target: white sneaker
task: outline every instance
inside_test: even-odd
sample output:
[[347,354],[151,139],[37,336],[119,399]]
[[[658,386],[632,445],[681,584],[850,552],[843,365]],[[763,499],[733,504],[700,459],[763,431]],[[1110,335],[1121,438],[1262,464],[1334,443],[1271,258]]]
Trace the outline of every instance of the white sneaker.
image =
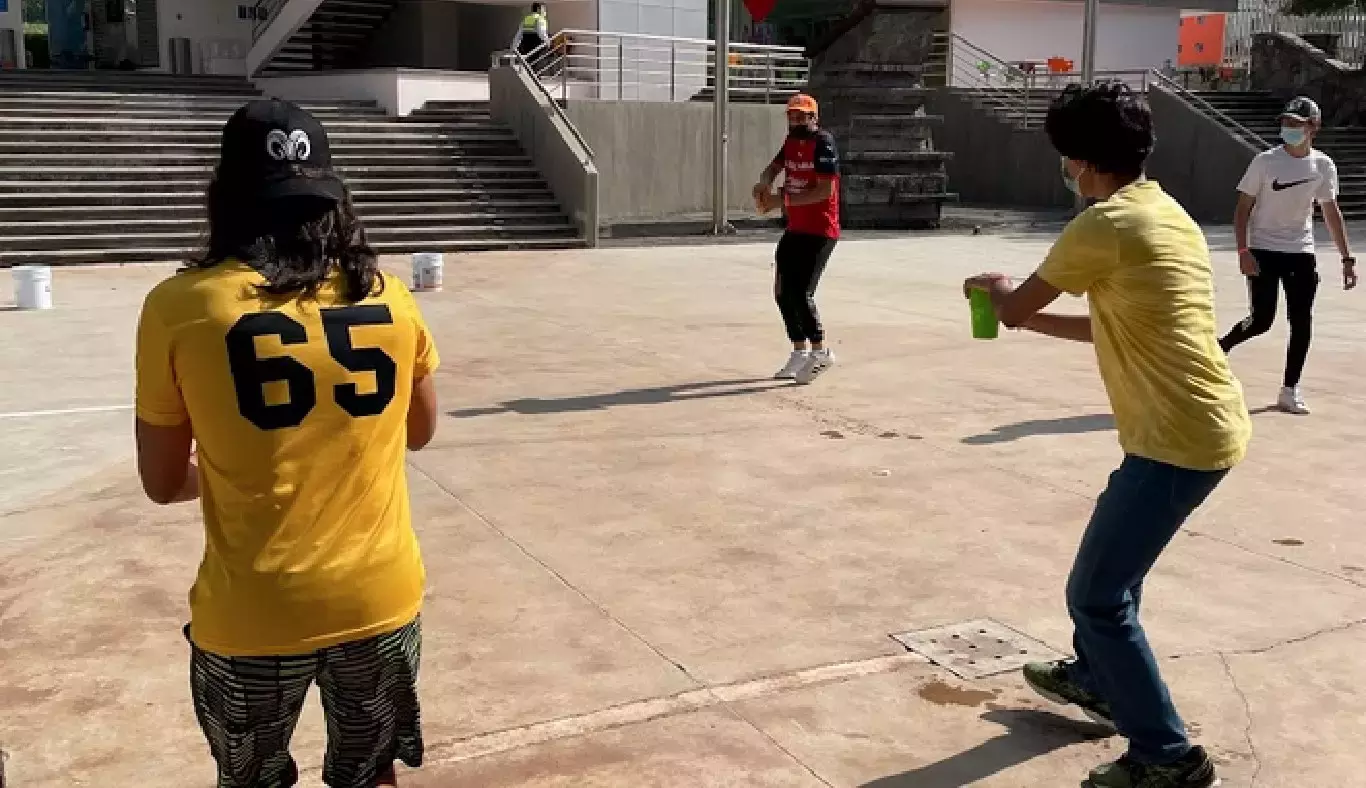
[[835,357],[832,351],[827,349],[811,352],[806,362],[796,374],[795,379],[798,384],[805,385],[810,383],[817,377],[835,364]]
[[804,350],[794,350],[783,367],[774,375],[775,379],[795,379],[799,371],[806,366],[810,353]]
[[1287,413],[1299,415],[1309,415],[1311,411],[1304,402],[1299,387],[1283,387],[1278,398],[1277,406],[1279,410]]

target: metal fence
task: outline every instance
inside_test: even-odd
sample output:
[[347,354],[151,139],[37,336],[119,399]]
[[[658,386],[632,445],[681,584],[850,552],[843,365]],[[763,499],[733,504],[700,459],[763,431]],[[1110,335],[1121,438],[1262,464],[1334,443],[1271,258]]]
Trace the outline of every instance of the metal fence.
[[1319,16],[1294,16],[1282,13],[1282,0],[1240,0],[1239,10],[1226,15],[1224,61],[1229,66],[1245,69],[1249,66],[1253,34],[1264,32],[1285,32],[1304,36],[1311,43],[1353,67],[1362,67],[1366,62],[1366,14],[1358,10],[1347,10]]
[[[573,98],[605,98],[630,100],[681,101],[714,90],[716,79],[714,44],[711,40],[565,29],[527,57],[537,77],[562,100]],[[805,88],[811,68],[801,48],[737,43],[731,43],[728,72],[731,99],[763,101],[784,98]]]

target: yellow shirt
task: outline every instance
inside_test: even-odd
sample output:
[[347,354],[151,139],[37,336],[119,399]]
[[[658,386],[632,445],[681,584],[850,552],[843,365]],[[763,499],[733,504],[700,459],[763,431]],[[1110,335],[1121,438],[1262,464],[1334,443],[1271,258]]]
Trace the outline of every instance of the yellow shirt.
[[1193,470],[1229,469],[1243,458],[1252,428],[1240,386],[1217,342],[1211,263],[1203,233],[1181,206],[1152,181],[1138,181],[1083,212],[1065,228],[1037,275],[1066,293],[1088,296],[1095,349],[1118,429],[1121,446],[1127,453]]
[[155,287],[145,300],[138,330],[136,411],[139,419],[162,427],[191,422],[197,448],[206,538],[205,553],[190,597],[193,641],[206,651],[229,656],[296,655],[397,629],[417,617],[423,597],[424,569],[411,523],[405,472],[407,415],[414,381],[433,373],[438,363],[437,351],[412,296],[399,280],[385,275],[383,292],[352,305],[342,299],[339,277],[325,283],[315,299],[271,296],[257,290],[261,275],[231,260],[211,269],[179,273]]

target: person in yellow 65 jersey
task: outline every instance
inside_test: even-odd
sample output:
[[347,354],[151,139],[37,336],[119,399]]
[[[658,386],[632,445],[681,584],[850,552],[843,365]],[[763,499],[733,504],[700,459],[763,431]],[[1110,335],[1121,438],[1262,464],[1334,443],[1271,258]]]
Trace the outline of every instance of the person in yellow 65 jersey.
[[322,779],[335,788],[395,785],[394,760],[416,767],[422,758],[417,682],[424,569],[410,517],[404,453],[425,447],[436,429],[437,405],[432,380],[439,359],[429,331],[404,283],[382,273],[352,209],[348,190],[332,169],[327,134],[315,118],[287,101],[252,101],[232,115],[223,132],[221,158],[208,192],[209,246],[204,257],[155,287],[144,302],[137,337],[136,429],[139,471],[147,496],[160,505],[201,498],[207,545],[190,597],[191,686],[196,713],[218,767],[219,788],[294,785],[298,772],[287,746],[308,689],[317,681],[330,732]]

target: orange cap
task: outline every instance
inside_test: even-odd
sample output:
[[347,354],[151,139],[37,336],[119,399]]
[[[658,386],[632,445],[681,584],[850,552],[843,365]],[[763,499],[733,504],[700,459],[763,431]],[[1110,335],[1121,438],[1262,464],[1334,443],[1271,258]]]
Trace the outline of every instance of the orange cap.
[[818,115],[818,105],[815,99],[809,95],[800,93],[790,98],[787,104],[787,110],[809,113],[814,115]]

